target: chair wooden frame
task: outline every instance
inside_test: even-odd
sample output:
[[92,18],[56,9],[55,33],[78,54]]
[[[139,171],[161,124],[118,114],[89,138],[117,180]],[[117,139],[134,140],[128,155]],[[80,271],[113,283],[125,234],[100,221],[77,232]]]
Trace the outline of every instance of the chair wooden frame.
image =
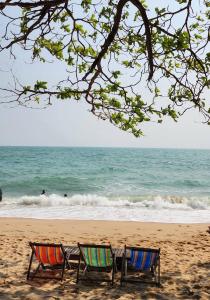
[[[122,259],[121,279],[120,281],[121,283],[121,287],[123,284],[123,282],[138,283],[154,283],[158,286],[160,286],[160,248],[158,249],[147,248],[135,247],[129,247],[125,245],[124,251]],[[129,278],[128,273],[129,270],[128,265],[129,254],[128,253],[129,250],[148,252],[152,252],[157,254],[157,258],[156,258],[154,263],[149,270],[149,273],[153,276],[155,280],[154,281],[150,281],[138,279],[135,279]],[[145,273],[145,271],[143,270],[138,270],[140,271],[135,271],[138,272]]]
[[[64,272],[66,268],[69,269],[70,269],[70,265],[68,262],[65,251],[62,244],[45,243],[41,243],[29,242],[29,246],[31,247],[32,251],[29,264],[27,275],[27,280],[33,280],[34,278],[51,279],[63,280]],[[42,246],[47,247],[60,248],[61,251],[63,255],[63,262],[62,264],[54,265],[47,264],[47,265],[42,262],[41,262],[36,258],[37,262],[38,260],[38,265],[34,273],[32,275],[31,273],[31,269],[33,261],[33,258],[36,257],[35,252],[35,247],[37,246]],[[50,276],[52,277],[44,276],[38,276],[37,274],[41,267],[42,270],[47,270],[45,269],[52,270],[61,270],[61,274],[60,277],[56,277]]]
[[[116,270],[115,255],[112,249],[111,245],[107,245],[87,244],[82,244],[78,243],[78,247],[80,251],[80,255],[78,267],[77,272],[77,276],[76,283],[77,283],[81,280],[86,281],[90,280],[88,281],[106,282],[110,282],[112,286],[114,283],[114,277]],[[110,249],[112,257],[112,262],[113,260],[112,266],[103,267],[99,267],[91,266],[87,264],[86,259],[83,253],[82,249],[83,247],[90,248],[101,248]],[[84,278],[86,274],[86,272],[92,272],[90,271],[101,272],[111,273],[111,279],[107,280],[98,278],[95,280]],[[84,277],[82,279],[80,276],[81,264],[83,263],[85,266],[83,272]]]

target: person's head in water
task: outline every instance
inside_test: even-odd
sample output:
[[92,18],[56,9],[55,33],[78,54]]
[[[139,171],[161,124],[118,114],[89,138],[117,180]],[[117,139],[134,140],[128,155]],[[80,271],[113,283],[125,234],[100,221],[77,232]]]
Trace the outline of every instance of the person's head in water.
[[46,194],[45,193],[45,190],[42,190],[41,196],[42,195]]
[[67,197],[67,194],[64,194],[64,197]]

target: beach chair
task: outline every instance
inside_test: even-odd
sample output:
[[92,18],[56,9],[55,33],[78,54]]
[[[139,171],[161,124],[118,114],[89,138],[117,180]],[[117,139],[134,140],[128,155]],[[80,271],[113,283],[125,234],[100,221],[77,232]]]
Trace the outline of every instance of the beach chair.
[[158,286],[160,286],[160,249],[143,248],[135,247],[129,247],[125,246],[124,253],[122,258],[121,281],[121,287],[123,284],[123,282],[131,282],[154,283]]
[[[70,266],[67,260],[65,251],[62,245],[63,244],[55,244],[39,243],[35,243],[29,242],[29,244],[32,250],[29,266],[27,274],[27,280],[35,278],[52,279],[57,279],[62,281],[63,279],[64,272],[65,268],[71,269],[70,268]],[[33,261],[34,257],[35,258],[38,264],[38,265],[35,271],[31,273],[31,269]],[[40,276],[38,273],[39,271],[44,271],[41,273],[43,273],[48,270],[44,276]],[[49,273],[53,273],[50,275],[54,275],[49,277]],[[60,276],[56,276],[58,272],[58,275],[60,272]]]
[[[104,245],[86,244],[82,244],[78,243],[78,246],[80,251],[80,255],[78,267],[77,272],[77,283],[81,280],[97,281],[106,282],[110,282],[112,286],[114,283],[114,277],[116,265],[115,264],[115,256],[112,249],[111,245]],[[98,274],[97,273],[97,278],[89,278],[92,272],[95,272],[110,273],[109,279],[105,278],[100,278],[103,276],[98,276]]]

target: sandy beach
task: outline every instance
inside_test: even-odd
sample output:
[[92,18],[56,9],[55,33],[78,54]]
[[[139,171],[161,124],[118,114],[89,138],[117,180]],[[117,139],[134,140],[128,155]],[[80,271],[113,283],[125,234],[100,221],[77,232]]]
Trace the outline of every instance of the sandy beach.
[[[207,224],[172,224],[129,222],[101,221],[50,220],[21,219],[13,218],[0,218],[0,299],[114,299],[210,299],[210,235],[206,232],[207,228]],[[128,284],[124,287],[120,287],[119,281],[120,273],[117,274],[114,287],[110,288],[107,283],[95,284],[80,283],[76,286],[76,270],[66,271],[63,282],[52,280],[44,280],[36,279],[26,282],[26,274],[28,266],[30,251],[28,244],[29,241],[46,242],[61,242],[65,245],[75,245],[79,242],[110,243],[115,247],[122,247],[126,244],[147,247],[161,248],[161,288],[151,285],[139,284]]]

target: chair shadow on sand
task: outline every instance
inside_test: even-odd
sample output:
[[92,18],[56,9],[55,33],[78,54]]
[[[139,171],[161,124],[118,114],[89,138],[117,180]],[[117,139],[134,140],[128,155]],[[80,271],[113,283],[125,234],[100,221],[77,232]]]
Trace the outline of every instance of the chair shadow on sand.
[[[164,276],[163,278],[161,287],[157,287],[154,285],[150,285],[142,283],[140,284],[126,284],[126,286],[120,287],[120,271],[116,275],[115,282],[113,287],[107,283],[83,282],[76,284],[77,269],[73,269],[66,271],[63,282],[57,280],[53,280],[36,278],[32,281],[27,281],[25,280],[27,273],[27,268],[25,268],[24,272],[20,272],[15,279],[7,281],[6,284],[1,287],[0,292],[0,299],[10,300],[14,298],[21,299],[47,299],[51,297],[61,299],[82,299],[86,297],[96,300],[118,299],[122,297],[126,298],[126,295],[132,294],[133,299],[145,299],[143,300],[157,299],[164,300],[173,299],[174,295],[173,294],[164,292]],[[10,290],[9,286],[13,287]]]
[[17,280],[13,283],[18,290],[13,290],[11,289],[9,293],[7,292],[4,293],[0,292],[0,299],[10,300],[14,298],[25,299],[45,299],[52,297],[60,299],[82,299],[89,296],[91,300],[92,299],[97,300],[118,299],[122,297],[126,298],[126,295],[131,294],[134,298],[132,299],[142,299],[146,300],[155,299],[165,300],[172,299],[174,295],[169,293],[164,293],[163,287],[158,288],[154,286],[149,286],[146,284],[131,284],[121,287],[119,282],[120,276],[116,278],[116,282],[113,287],[112,287],[106,283],[84,282],[75,284],[76,280],[76,270],[66,274],[63,282],[57,281],[58,280],[41,279],[37,278],[32,281],[26,283],[23,277],[21,282]]

